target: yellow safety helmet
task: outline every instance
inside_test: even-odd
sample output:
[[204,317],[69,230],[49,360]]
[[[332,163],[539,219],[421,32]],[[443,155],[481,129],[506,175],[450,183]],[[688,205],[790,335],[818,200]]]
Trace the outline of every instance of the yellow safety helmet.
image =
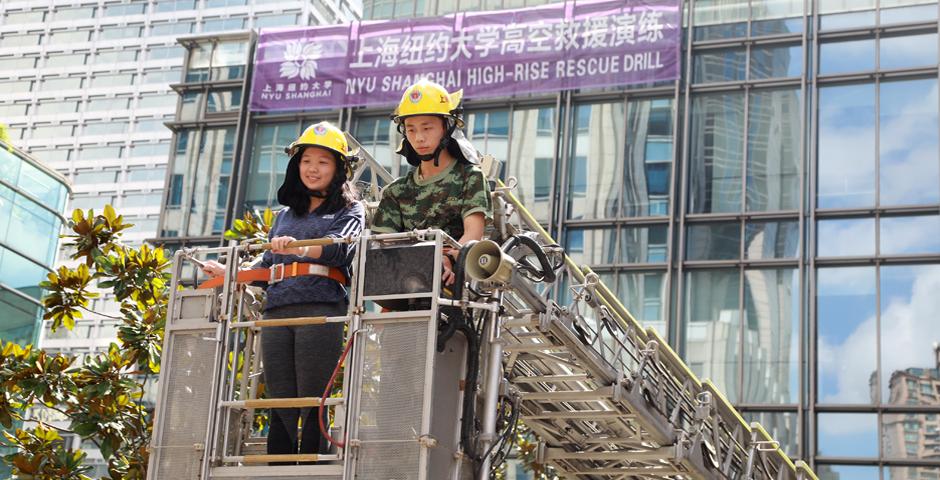
[[337,127],[326,121],[322,121],[306,128],[300,136],[285,149],[285,153],[291,156],[295,155],[300,147],[313,146],[321,147],[340,154],[344,159],[350,155],[349,145],[345,133]]
[[419,115],[437,115],[452,118],[461,127],[463,123],[460,117],[459,108],[463,93],[461,89],[450,94],[442,85],[426,79],[421,79],[406,89],[398,106],[391,117],[396,123],[401,124],[404,118]]

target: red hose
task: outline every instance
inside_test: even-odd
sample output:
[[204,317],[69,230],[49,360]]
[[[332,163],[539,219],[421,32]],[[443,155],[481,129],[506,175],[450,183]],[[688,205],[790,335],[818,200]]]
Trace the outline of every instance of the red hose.
[[325,404],[337,376],[344,361],[354,342],[355,335],[351,335],[349,340],[329,380],[325,390],[322,395],[320,400],[318,418],[319,428],[322,435],[331,443],[340,448],[344,448],[346,443],[334,439],[330,434],[324,423],[324,415],[323,415]]

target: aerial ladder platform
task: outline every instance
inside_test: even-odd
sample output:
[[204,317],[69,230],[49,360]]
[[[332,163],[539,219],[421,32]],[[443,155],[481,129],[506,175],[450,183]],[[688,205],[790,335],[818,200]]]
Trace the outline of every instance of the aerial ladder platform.
[[[523,424],[537,438],[536,460],[564,479],[817,480],[806,462],[793,462],[760,424],[746,422],[712,382],[698,378],[654,328],[643,328],[590,268],[577,266],[515,197],[512,178],[505,184],[496,178],[497,162],[487,155],[483,164],[493,183],[494,224],[484,241],[462,246],[438,229],[377,235],[367,230],[357,237],[304,240],[293,246],[346,242],[357,246],[346,316],[262,319],[259,291],[236,281],[237,269],[267,245],[233,243],[226,247],[179,250],[175,255],[148,475],[151,480],[189,479],[452,480],[490,479],[510,451],[516,430]],[[309,365],[334,372],[335,387],[320,397],[263,399],[260,336],[267,327],[334,323],[347,327],[342,365]],[[267,455],[259,419],[268,408],[327,407],[331,420],[319,430],[332,441],[331,454]],[[197,264],[213,256],[227,260],[223,284],[216,288],[196,288]],[[459,249],[456,285],[450,289],[441,288],[441,263],[445,248]],[[367,154],[354,175],[358,181],[369,177],[374,195],[378,179],[392,178]],[[564,284],[571,290],[569,304],[558,304],[553,293]]]

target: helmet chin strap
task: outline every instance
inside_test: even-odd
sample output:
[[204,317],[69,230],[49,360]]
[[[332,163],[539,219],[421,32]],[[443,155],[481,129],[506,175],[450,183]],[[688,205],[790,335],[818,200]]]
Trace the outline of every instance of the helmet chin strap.
[[433,160],[435,168],[439,166],[439,159],[442,152],[452,140],[451,137],[456,126],[455,124],[450,124],[444,136],[440,141],[438,145],[432,153],[423,155],[416,153],[416,158],[421,162],[429,161]]

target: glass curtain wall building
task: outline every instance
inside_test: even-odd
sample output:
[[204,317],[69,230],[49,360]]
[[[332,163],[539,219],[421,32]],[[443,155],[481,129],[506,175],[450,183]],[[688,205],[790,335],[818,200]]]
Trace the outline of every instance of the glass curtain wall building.
[[22,344],[35,344],[44,311],[41,301],[42,292],[38,285],[53,268],[59,241],[59,233],[65,220],[63,216],[70,191],[68,181],[61,175],[43,165],[21,150],[0,141],[0,340]]
[[[938,3],[934,0],[685,0],[681,81],[500,99],[467,100],[467,134],[478,149],[504,160],[502,177],[514,177],[524,202],[578,262],[594,267],[640,321],[661,331],[699,376],[713,379],[750,420],[760,421],[793,457],[810,458],[823,479],[940,479],[940,455],[936,431],[940,405],[933,342],[940,341],[940,97],[938,93]],[[193,105],[174,125],[170,180],[160,224],[160,241],[173,245],[219,243],[222,228],[246,210],[274,205],[287,160],[282,150],[308,125],[322,119],[340,123],[396,176],[408,167],[394,152],[399,140],[387,107],[281,113],[209,112],[211,92],[232,87],[209,74],[208,84],[200,73],[183,88],[182,106]],[[525,7],[542,1],[376,0],[364,2],[364,19],[445,14],[456,11]],[[191,47],[184,75],[205,68],[206,46]],[[239,106],[248,104],[244,88]]]

